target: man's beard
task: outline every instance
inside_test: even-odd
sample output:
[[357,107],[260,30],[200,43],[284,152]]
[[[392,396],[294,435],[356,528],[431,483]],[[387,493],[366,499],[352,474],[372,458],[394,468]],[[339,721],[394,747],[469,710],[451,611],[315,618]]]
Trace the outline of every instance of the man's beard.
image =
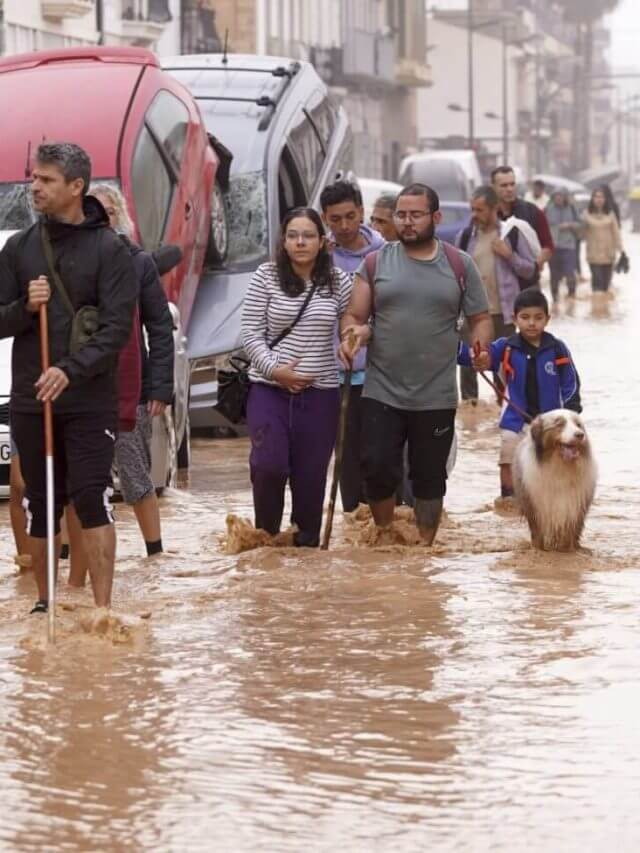
[[408,245],[416,247],[422,247],[429,244],[434,240],[435,234],[435,226],[432,221],[428,227],[421,231],[417,231],[415,237],[405,238],[402,233],[397,234],[399,241],[404,245]]

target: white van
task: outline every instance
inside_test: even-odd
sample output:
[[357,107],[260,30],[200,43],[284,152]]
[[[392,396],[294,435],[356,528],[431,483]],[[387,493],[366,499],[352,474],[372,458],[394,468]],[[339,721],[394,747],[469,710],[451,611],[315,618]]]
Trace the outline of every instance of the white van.
[[483,180],[476,154],[473,150],[460,149],[461,150],[429,150],[410,155],[404,158],[400,166],[399,177],[400,182],[406,184],[408,182],[407,177],[410,173],[419,174],[421,165],[426,164],[435,160],[444,161],[457,164],[466,177],[468,195],[466,199],[454,198],[445,200],[469,200],[474,190],[483,184]]

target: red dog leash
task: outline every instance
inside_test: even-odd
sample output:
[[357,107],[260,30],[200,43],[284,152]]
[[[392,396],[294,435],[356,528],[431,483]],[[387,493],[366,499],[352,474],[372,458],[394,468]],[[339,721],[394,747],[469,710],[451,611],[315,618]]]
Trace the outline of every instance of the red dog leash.
[[[527,423],[531,423],[534,419],[516,404],[492,381],[488,377],[484,371],[477,371],[484,380],[493,390],[500,399],[514,410]],[[474,357],[476,358],[480,355],[481,349],[479,342],[476,342],[473,347]]]

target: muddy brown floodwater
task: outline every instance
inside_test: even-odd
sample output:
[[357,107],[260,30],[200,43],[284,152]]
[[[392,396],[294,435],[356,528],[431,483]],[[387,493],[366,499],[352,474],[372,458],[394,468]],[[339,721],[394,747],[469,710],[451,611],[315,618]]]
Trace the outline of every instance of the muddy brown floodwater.
[[116,610],[125,616],[125,630],[86,631],[89,593],[70,595],[62,583],[58,644],[47,651],[44,619],[25,615],[34,597],[30,580],[14,576],[6,505],[1,508],[3,572],[0,581],[1,792],[0,849],[13,851],[200,850],[241,851],[634,851],[640,848],[640,559],[638,460],[640,287],[640,242],[629,235],[633,273],[616,281],[616,299],[594,305],[584,284],[573,307],[563,302],[551,328],[570,344],[582,376],[586,418],[600,469],[600,484],[583,543],[591,552],[558,556],[531,552],[522,522],[493,512],[497,481],[495,408],[489,401],[459,417],[460,454],[447,501],[448,515],[436,548],[367,545],[367,518],[347,523],[339,516],[330,553],[269,547],[229,556],[221,544],[227,513],[251,517],[245,441],[195,441],[191,484],[163,499],[165,556],[144,560],[130,511],[120,506]]

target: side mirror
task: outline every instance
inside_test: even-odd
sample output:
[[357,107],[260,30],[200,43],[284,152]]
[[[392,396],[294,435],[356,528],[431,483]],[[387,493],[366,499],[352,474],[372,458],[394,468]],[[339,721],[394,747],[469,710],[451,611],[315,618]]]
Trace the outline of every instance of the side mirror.
[[182,261],[183,253],[179,246],[172,244],[168,244],[159,247],[158,249],[151,253],[157,268],[160,276],[164,275],[174,268]]

